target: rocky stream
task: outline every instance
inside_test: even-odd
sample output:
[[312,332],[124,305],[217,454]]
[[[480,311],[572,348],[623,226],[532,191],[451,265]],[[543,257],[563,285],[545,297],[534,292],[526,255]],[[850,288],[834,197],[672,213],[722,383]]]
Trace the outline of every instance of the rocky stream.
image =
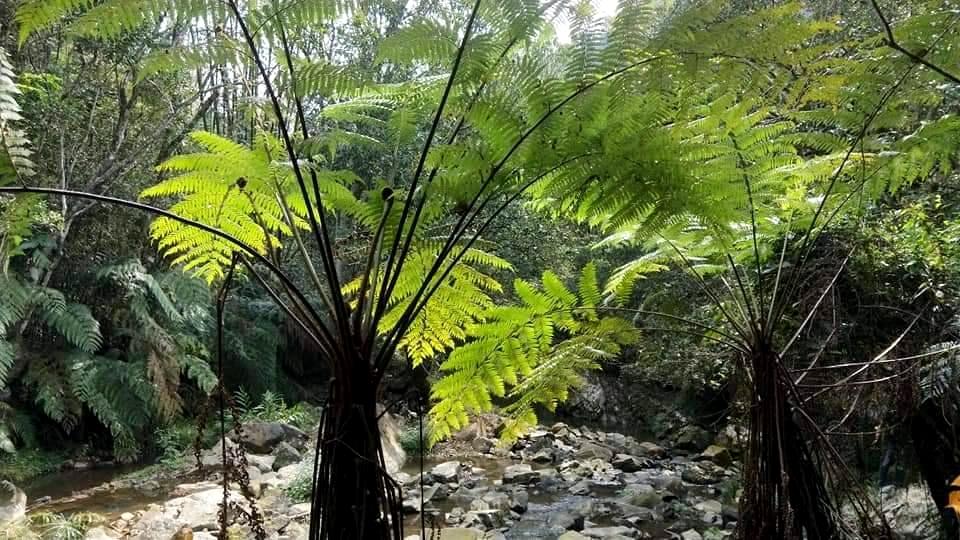
[[[654,538],[692,540],[718,539],[730,536],[736,525],[739,469],[734,432],[725,432],[716,437],[695,426],[682,427],[669,441],[649,442],[618,433],[556,423],[538,427],[508,448],[474,430],[436,448],[421,460],[418,455],[406,459],[398,441],[398,430],[392,423],[383,433],[393,477],[403,486],[404,533],[411,539],[420,538],[422,529],[430,539],[515,539]],[[0,523],[22,511],[95,512],[105,517],[107,523],[87,531],[87,540],[130,538],[153,540],[214,539],[223,491],[216,469],[221,465],[221,448],[218,443],[200,456],[208,473],[205,479],[192,468],[151,476],[136,475],[107,478],[98,469],[65,473],[31,488],[0,508]],[[262,515],[267,539],[306,539],[309,504],[291,500],[287,489],[309,470],[311,442],[305,433],[284,424],[254,423],[245,426],[242,440],[228,442],[228,451],[240,445],[246,450],[248,486],[231,485],[230,498],[243,508],[254,500]],[[887,514],[904,538],[925,538],[926,495],[921,488],[888,490],[880,496]],[[66,493],[65,488],[84,479],[103,482]],[[247,528],[237,527],[241,538],[254,538]]]

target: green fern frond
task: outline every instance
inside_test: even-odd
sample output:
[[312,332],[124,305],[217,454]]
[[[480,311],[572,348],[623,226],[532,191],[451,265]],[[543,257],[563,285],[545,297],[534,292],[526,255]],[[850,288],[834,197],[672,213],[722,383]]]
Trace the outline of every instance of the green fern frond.
[[7,376],[15,361],[16,357],[16,348],[15,344],[0,338],[0,389],[6,388],[7,380]]
[[[469,327],[466,343],[455,348],[441,365],[443,376],[432,386],[431,440],[435,442],[447,437],[467,424],[470,416],[490,410],[497,398],[509,400],[505,410],[512,418],[501,435],[509,440],[516,437],[522,428],[536,422],[533,408],[536,403],[552,407],[567,397],[569,390],[579,384],[583,370],[598,368],[600,360],[618,354],[622,345],[634,342],[639,337],[629,321],[597,313],[595,308],[601,299],[595,268],[590,264],[581,272],[579,292],[574,293],[554,273],[546,272],[542,280],[542,289],[517,279],[514,289],[521,302],[515,305],[490,307],[482,317],[483,321]],[[558,342],[555,331],[563,328],[570,337]]]
[[207,360],[193,355],[184,354],[177,357],[182,371],[184,375],[195,382],[200,389],[206,394],[211,393],[216,387],[218,383],[217,377]]
[[94,4],[94,0],[27,0],[20,5],[17,11],[15,19],[19,27],[19,41],[21,46],[31,34],[55,24],[66,16],[76,11],[89,8]]
[[66,338],[68,342],[83,351],[90,353],[97,351],[100,347],[102,341],[99,323],[86,305],[72,303],[63,305],[56,302],[46,303],[39,313],[40,318],[51,328],[55,330]]
[[32,152],[29,148],[29,142],[24,131],[14,127],[14,123],[22,120],[17,98],[21,93],[15,82],[15,75],[5,50],[0,46],[0,185],[19,180],[21,183],[26,178],[34,174],[34,164],[29,158]]

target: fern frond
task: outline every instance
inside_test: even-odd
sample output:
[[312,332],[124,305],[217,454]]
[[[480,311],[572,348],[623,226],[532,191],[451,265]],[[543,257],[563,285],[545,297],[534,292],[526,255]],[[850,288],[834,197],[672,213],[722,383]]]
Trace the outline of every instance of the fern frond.
[[15,361],[16,357],[16,348],[15,344],[0,338],[0,389],[5,389],[7,384],[7,376]]
[[66,304],[61,302],[62,296],[54,295],[50,289],[43,295],[48,301],[43,303],[38,315],[47,325],[65,337],[69,343],[86,352],[91,353],[99,349],[102,341],[99,323],[86,305],[72,303]]
[[[578,386],[582,371],[599,367],[599,360],[618,354],[622,345],[635,341],[639,337],[629,321],[609,316],[598,316],[594,308],[601,299],[595,268],[591,264],[581,272],[579,293],[574,293],[552,272],[543,273],[542,289],[518,279],[514,287],[520,302],[515,305],[490,307],[482,317],[484,321],[469,327],[467,342],[455,348],[440,366],[444,376],[432,386],[431,440],[435,442],[447,437],[467,424],[470,416],[490,410],[496,398],[507,398],[506,410],[513,420],[501,435],[508,439],[515,438],[523,427],[537,422],[533,409],[535,403],[552,407],[567,397],[570,388]],[[554,331],[562,327],[570,337],[558,342]]]
[[33,175],[35,166],[29,158],[32,152],[29,148],[29,142],[24,131],[14,127],[14,123],[22,120],[17,98],[21,93],[15,82],[15,75],[5,50],[0,46],[0,185],[14,181],[23,182],[25,178]]

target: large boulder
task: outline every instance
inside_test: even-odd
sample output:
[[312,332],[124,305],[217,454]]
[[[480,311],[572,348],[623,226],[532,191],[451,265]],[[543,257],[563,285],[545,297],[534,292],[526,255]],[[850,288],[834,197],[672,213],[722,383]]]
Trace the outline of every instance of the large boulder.
[[698,426],[690,424],[682,427],[677,434],[674,447],[680,450],[695,452],[701,451],[711,444],[712,438],[711,434],[704,429]]
[[584,378],[584,384],[572,392],[570,397],[563,405],[563,410],[568,414],[575,417],[597,420],[602,418],[605,412],[607,401],[606,391],[600,381],[599,377],[593,374],[587,374]]
[[278,470],[288,465],[289,465],[301,462],[302,457],[299,451],[286,441],[282,441],[272,450],[272,457],[274,457],[274,461],[272,465],[273,470]]
[[394,416],[388,412],[384,412],[382,406],[378,406],[378,414],[380,415],[379,424],[383,454],[387,473],[393,476],[397,475],[404,464],[406,460],[407,456],[400,443],[400,437],[402,430],[400,425]]
[[11,482],[3,480],[0,484],[0,525],[24,517],[27,503],[27,497],[25,493]]
[[533,470],[529,464],[515,464],[504,468],[503,479],[503,484],[527,484],[534,483],[540,479],[540,473]]
[[580,446],[575,455],[578,459],[601,459],[605,461],[608,461],[612,459],[614,454],[613,451],[606,447],[595,443],[585,442]]
[[625,472],[635,472],[652,466],[650,460],[638,458],[632,455],[624,454],[616,454],[611,462],[614,467]]
[[729,451],[726,447],[718,445],[709,445],[696,459],[696,461],[709,461],[726,468],[732,464],[732,457]]
[[434,466],[430,471],[431,477],[436,481],[444,483],[452,483],[457,482],[460,476],[462,468],[461,464],[456,461],[448,461]]
[[697,485],[709,485],[719,483],[724,477],[726,471],[710,462],[702,462],[698,463],[691,463],[682,471],[681,476],[682,480],[689,483]]
[[[295,427],[279,422],[248,422],[242,426],[242,430],[239,441],[247,451],[258,454],[269,454],[280,442],[286,442],[296,448],[304,448],[309,439],[308,435]],[[231,437],[236,438],[235,434]]]

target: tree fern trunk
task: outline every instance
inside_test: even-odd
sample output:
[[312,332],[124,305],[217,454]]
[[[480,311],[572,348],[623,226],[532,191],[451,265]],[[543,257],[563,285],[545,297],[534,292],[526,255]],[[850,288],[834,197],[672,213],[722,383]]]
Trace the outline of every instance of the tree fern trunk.
[[366,363],[354,360],[340,364],[350,368],[349,372],[332,380],[329,401],[322,420],[319,438],[320,451],[313,493],[310,540],[388,540],[402,538],[400,494],[386,470],[377,418],[376,389]]
[[960,473],[960,445],[954,416],[949,412],[953,408],[937,400],[929,400],[921,405],[911,420],[911,431],[914,447],[917,453],[917,461],[923,478],[940,514],[942,537],[951,539],[960,537],[960,521],[955,510],[948,508],[951,483]]
[[819,540],[837,538],[837,532],[823,478],[812,458],[808,445],[792,414],[787,385],[780,373],[777,356],[768,348],[763,348],[750,359],[754,375],[750,421],[750,439],[744,469],[744,493],[740,503],[742,517],[739,528],[739,537],[745,540],[764,538]]

